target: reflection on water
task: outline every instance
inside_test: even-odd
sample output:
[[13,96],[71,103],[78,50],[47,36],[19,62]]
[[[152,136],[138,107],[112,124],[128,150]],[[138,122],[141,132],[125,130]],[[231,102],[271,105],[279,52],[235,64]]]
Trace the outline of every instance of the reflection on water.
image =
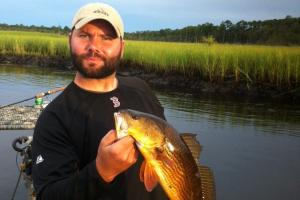
[[[0,100],[0,105],[4,105],[28,98],[32,97],[38,93],[47,91],[51,89],[64,86],[68,84],[73,78],[73,72],[65,72],[63,71],[44,68],[33,67],[29,66],[24,67],[9,65],[10,66],[0,65],[0,90],[2,94]],[[30,101],[24,104],[33,105],[33,101]]]
[[7,66],[8,65],[0,65],[0,71],[1,77],[0,81],[9,85],[13,85],[13,82],[17,81],[24,84],[30,83],[29,84],[34,86],[42,84],[56,85],[62,83],[60,82],[65,82],[66,79],[72,79],[74,72],[68,71],[61,71],[57,69],[55,70],[47,68],[41,68],[29,66],[23,67],[11,65]]
[[263,132],[274,134],[290,134],[296,136],[300,136],[299,124],[300,122],[300,106],[278,105],[261,103],[237,102],[203,98],[196,98],[191,94],[185,94],[174,92],[158,92],[158,97],[166,109],[173,110],[169,117],[180,119],[184,119],[185,121],[196,122],[200,122],[204,120],[216,126],[222,126],[224,125],[233,127],[246,125],[249,126],[251,125],[259,129]]
[[[300,172],[299,168],[300,164],[300,108],[296,106],[282,105],[275,105],[264,103],[256,103],[229,101],[206,98],[173,91],[155,91],[165,110],[166,119],[179,131],[196,133],[203,148],[200,162],[204,165],[209,166],[214,172],[216,184],[217,199],[226,200],[253,200],[251,199],[262,200],[268,199],[277,200],[287,199],[292,200],[298,200],[300,196]],[[40,92],[47,91],[54,88],[64,86],[71,82],[73,78],[73,73],[33,67],[5,66],[0,66],[0,106],[31,97]],[[0,144],[1,150],[0,159],[8,162],[1,162],[0,170],[8,173],[0,173],[0,193],[2,199],[9,199],[13,189],[18,174],[14,162],[14,157],[8,140],[12,140],[17,135],[28,135],[28,132],[20,131],[16,134],[11,131],[0,131]],[[17,196],[22,197],[25,193],[24,189],[19,189]],[[26,105],[33,105],[34,101],[28,101]],[[48,99],[50,100],[55,97],[55,94]]]
[[274,199],[278,200],[283,199],[299,199],[300,193],[298,187],[300,184],[300,172],[298,169],[300,165],[300,108],[296,106],[282,105],[275,105],[264,103],[255,103],[228,101],[195,97],[193,95],[174,92],[157,92],[159,98],[165,109],[167,120],[176,128],[181,132],[192,132],[198,134],[198,139],[203,147],[200,162],[212,168],[215,176],[217,199],[262,199]]

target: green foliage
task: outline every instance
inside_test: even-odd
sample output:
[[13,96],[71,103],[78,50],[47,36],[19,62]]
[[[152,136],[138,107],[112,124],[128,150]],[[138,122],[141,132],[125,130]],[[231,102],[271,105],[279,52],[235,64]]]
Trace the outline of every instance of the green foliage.
[[[244,45],[215,44],[210,46],[202,43],[186,43],[164,42],[134,41],[126,41],[125,60],[142,67],[147,71],[153,71],[161,73],[172,73],[181,74],[187,77],[192,77],[213,82],[221,82],[233,78],[236,82],[245,81],[250,84],[261,83],[267,83],[274,87],[289,86],[299,86],[300,80],[300,47]],[[0,54],[22,56],[29,55],[42,57],[49,56],[69,57],[69,52],[67,36],[33,32],[0,31]]]
[[201,40],[203,41],[201,42],[208,44],[209,46],[215,43],[216,43],[216,42],[215,38],[211,35],[210,35],[207,37],[203,36]]
[[276,87],[298,85],[300,81],[300,47],[294,47],[246,45],[241,45],[217,44],[210,46],[203,44],[159,42],[135,41],[128,41],[126,45],[125,55],[125,59],[140,66],[149,71],[154,71],[162,73],[179,73],[189,77],[193,76],[203,80],[207,80],[212,82],[221,81],[234,78],[236,82],[245,81],[250,84],[261,83],[268,83]]
[[219,26],[208,23],[196,26],[190,26],[180,29],[173,30],[169,29],[163,29],[159,31],[142,31],[131,33],[126,33],[125,38],[133,40],[146,40],[159,41],[182,42],[198,42],[203,37],[208,37],[211,35],[219,43],[230,43],[253,44],[283,45],[300,45],[300,18],[286,17],[288,18],[276,20],[278,19],[262,21],[251,21],[249,22],[242,20],[234,24],[228,20],[222,22]]
[[22,56],[28,55],[43,56],[54,56],[69,57],[69,50],[67,42],[67,36],[63,36],[55,34],[45,33],[31,32],[7,31],[0,31],[0,53],[3,54]]
[[[140,31],[132,33],[125,33],[125,38],[131,40],[165,41],[174,42],[189,42],[196,43],[200,42],[202,37],[206,37],[212,36],[219,43],[229,43],[252,44],[284,45],[300,45],[300,18],[288,16],[286,18],[261,21],[249,21],[249,22],[242,20],[235,24],[228,20],[223,21],[220,25],[215,25],[211,23],[207,23],[195,26],[190,26],[179,29],[172,30],[170,29],[162,29],[158,31]],[[64,35],[66,35],[71,31],[67,26],[63,27],[57,26],[48,27],[42,26],[25,26],[21,24],[17,25],[0,24],[0,30],[28,31],[35,32],[39,32],[54,33]]]
[[4,23],[0,23],[0,30],[11,31],[18,31],[37,32],[48,33],[52,33],[66,35],[70,32],[70,30],[66,25],[63,29],[61,26],[44,27],[46,26],[36,26],[32,25],[30,26],[26,26],[22,24],[13,25],[9,25]]

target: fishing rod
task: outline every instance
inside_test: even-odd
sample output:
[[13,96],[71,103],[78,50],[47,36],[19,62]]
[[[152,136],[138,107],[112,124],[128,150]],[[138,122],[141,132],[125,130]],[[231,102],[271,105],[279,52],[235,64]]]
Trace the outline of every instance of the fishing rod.
[[0,109],[11,106],[17,104],[27,101],[34,99],[36,99],[44,97],[48,95],[53,94],[57,92],[63,91],[66,88],[64,87],[59,87],[61,88],[57,88],[47,91],[48,92],[43,92],[39,93],[34,96],[30,98],[29,98],[16,102],[0,107]]

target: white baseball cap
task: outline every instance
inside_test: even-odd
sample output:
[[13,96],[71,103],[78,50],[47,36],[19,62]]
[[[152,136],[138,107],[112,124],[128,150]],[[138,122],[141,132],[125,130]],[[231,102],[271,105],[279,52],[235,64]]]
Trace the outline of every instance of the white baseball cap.
[[121,17],[117,11],[114,8],[107,4],[101,3],[90,3],[81,7],[76,13],[72,21],[71,29],[76,28],[74,29],[79,29],[85,25],[93,20],[97,19],[101,19],[106,21],[110,23],[112,25],[116,32],[118,36],[124,38],[124,26]]

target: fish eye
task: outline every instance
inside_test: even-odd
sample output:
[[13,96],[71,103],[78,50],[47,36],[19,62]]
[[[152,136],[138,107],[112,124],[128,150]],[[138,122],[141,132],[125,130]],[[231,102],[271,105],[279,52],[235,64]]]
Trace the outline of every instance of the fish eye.
[[138,120],[140,117],[136,115],[132,115],[132,117],[134,120]]
[[155,150],[157,153],[163,153],[164,149],[163,151],[163,147],[156,147]]

